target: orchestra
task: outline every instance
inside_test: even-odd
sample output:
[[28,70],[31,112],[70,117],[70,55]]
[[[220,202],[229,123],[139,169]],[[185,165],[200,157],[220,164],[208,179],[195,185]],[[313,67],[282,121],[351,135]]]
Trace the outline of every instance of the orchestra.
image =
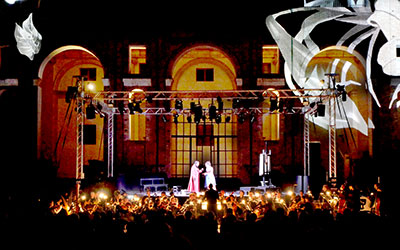
[[[301,191],[296,195],[293,191],[283,192],[277,189],[268,191],[263,194],[256,191],[249,191],[246,196],[244,191],[240,190],[238,195],[234,195],[235,191],[227,195],[224,190],[219,191],[218,208],[221,217],[227,209],[235,215],[241,215],[245,213],[254,213],[258,218],[262,218],[269,210],[282,210],[287,216],[291,211],[300,212],[307,209],[316,209],[327,210],[334,215],[339,214],[343,214],[346,209],[351,210],[355,209],[354,205],[348,205],[357,203],[354,199],[360,199],[354,191],[354,187],[345,183],[337,190],[332,190],[325,184],[316,199],[309,191],[305,192]],[[158,210],[170,212],[175,216],[183,215],[189,210],[193,215],[198,216],[205,213],[207,210],[202,208],[202,204],[206,203],[204,192],[195,192],[189,193],[188,197],[184,196],[180,199],[171,191],[168,196],[165,191],[158,195],[146,189],[146,194],[140,197],[140,194],[129,195],[125,192],[121,192],[118,190],[112,195],[108,195],[103,192],[97,192],[91,191],[88,196],[83,193],[79,195],[79,199],[74,196],[63,195],[58,201],[50,203],[49,209],[53,214],[57,214],[64,210],[67,215],[75,213],[85,213],[92,214],[97,211],[104,212],[109,211],[130,214],[139,214],[147,211]],[[363,201],[367,200],[369,209],[371,213],[378,214],[380,202],[379,198],[381,190],[376,188],[375,193],[368,196],[363,196]]]

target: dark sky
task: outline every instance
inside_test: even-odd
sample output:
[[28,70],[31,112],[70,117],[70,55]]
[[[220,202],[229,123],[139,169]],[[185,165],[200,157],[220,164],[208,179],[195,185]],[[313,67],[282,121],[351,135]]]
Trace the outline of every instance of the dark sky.
[[124,0],[103,1],[95,0],[27,0],[10,6],[0,0],[0,31],[0,42],[12,39],[15,22],[20,24],[32,11],[34,24],[45,39],[71,39],[71,35],[84,40],[96,34],[102,33],[104,37],[119,36],[130,33],[153,33],[179,31],[190,32],[230,33],[239,33],[266,32],[265,19],[269,14],[292,7],[298,7],[302,6],[303,1],[299,0],[281,1],[261,0],[237,1],[212,1],[208,0],[198,1],[146,1]]

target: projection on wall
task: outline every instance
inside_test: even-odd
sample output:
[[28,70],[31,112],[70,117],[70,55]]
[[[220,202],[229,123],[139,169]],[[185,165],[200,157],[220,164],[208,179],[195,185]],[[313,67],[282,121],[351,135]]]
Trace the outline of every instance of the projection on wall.
[[41,43],[42,37],[33,24],[32,16],[32,12],[27,19],[22,23],[22,27],[16,23],[14,34],[17,43],[17,47],[19,51],[21,54],[26,56],[31,60],[33,60],[35,54],[39,53],[41,47]]
[[[388,41],[378,51],[377,61],[382,67],[384,73],[391,76],[400,76],[400,58],[397,54],[400,46],[400,2],[396,0],[376,0],[373,12],[369,1],[357,1],[349,0],[347,5],[353,8],[341,7],[339,1],[328,1],[318,0],[309,2],[304,1],[304,7],[287,10],[268,16],[266,20],[266,25],[277,44],[285,61],[284,69],[285,79],[289,87],[298,95],[297,88],[310,89],[328,88],[330,83],[327,78],[327,74],[337,73],[339,77],[335,84],[343,86],[346,90],[351,85],[365,86],[377,105],[381,107],[380,103],[375,93],[371,79],[371,62],[373,52],[378,35],[381,31]],[[310,35],[317,26],[330,21],[344,22],[354,26],[348,30],[344,30],[340,39],[329,48],[321,49],[313,40]],[[343,106],[347,114],[348,121],[344,120],[340,114],[336,113],[336,128],[343,128],[352,127],[368,136],[368,128],[373,127],[372,121],[368,118],[363,119],[355,102],[350,97],[342,100]],[[310,12],[309,16],[303,20],[301,28],[293,38],[277,20],[280,16]],[[348,60],[343,57],[334,58],[322,65],[312,62],[322,53],[334,55],[334,51],[341,51],[353,56],[353,60]],[[363,57],[356,50],[357,46],[365,39],[369,39],[367,54]],[[328,127],[328,116],[312,118],[312,122],[324,128]],[[349,78],[350,71],[363,71],[364,77],[360,77],[356,80]],[[400,89],[399,85],[396,90],[390,105],[394,102]],[[338,28],[335,33],[343,31]],[[313,33],[313,37],[320,35]],[[327,36],[328,32],[321,35]],[[349,45],[343,47],[345,43]]]

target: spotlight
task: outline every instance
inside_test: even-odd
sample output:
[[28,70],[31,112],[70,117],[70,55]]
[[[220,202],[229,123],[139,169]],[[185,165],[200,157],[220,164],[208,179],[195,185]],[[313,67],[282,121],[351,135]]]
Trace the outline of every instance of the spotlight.
[[225,118],[225,122],[228,123],[230,122],[231,118],[230,116],[226,116]]
[[72,86],[68,86],[65,98],[66,103],[70,103],[72,99],[74,99],[76,96],[78,89],[78,87]]
[[146,99],[148,103],[152,103],[152,97],[150,96],[146,96]]
[[241,123],[242,125],[243,121],[244,123],[245,117],[244,113],[240,113],[238,116],[238,120],[240,124]]
[[341,95],[342,96],[342,100],[344,103],[347,99],[347,92],[345,91],[343,91]]
[[280,113],[283,113],[285,104],[283,99],[280,99],[279,103],[278,104],[278,108]]
[[218,109],[220,112],[223,111],[223,102],[221,97],[219,96],[217,97]]
[[200,104],[196,104],[194,109],[195,113],[195,117],[194,119],[197,124],[199,123],[203,116],[203,112],[202,107]]
[[142,113],[143,111],[140,107],[140,102],[136,102],[133,109],[136,113],[137,112]]
[[240,99],[235,99],[237,98],[233,99],[232,108],[235,109],[239,108],[240,106]]
[[118,105],[118,109],[121,115],[123,115],[125,111],[124,104],[123,102],[119,102]]
[[94,119],[95,117],[95,108],[93,104],[91,102],[86,108],[86,118],[89,119]]
[[217,124],[221,123],[222,119],[220,114],[217,114],[216,119],[215,117],[215,121]]
[[190,111],[193,115],[195,113],[196,105],[196,103],[194,102],[190,102]]
[[216,112],[217,110],[216,106],[215,106],[212,104],[209,108],[209,119],[212,120],[216,118],[217,114]]
[[176,100],[175,103],[175,109],[178,110],[182,110],[183,109],[183,105],[182,100]]
[[192,122],[192,117],[191,116],[187,116],[187,122],[190,123]]
[[317,105],[317,116],[319,116],[324,117],[325,115],[325,105],[320,102],[318,102]]
[[274,112],[277,108],[277,100],[276,98],[272,98],[271,96],[270,101],[270,112]]
[[175,114],[174,117],[174,123],[178,124],[176,123],[178,123],[178,119],[179,115],[177,114]]
[[135,112],[133,103],[128,103],[128,108],[129,110],[131,115],[133,115]]
[[164,100],[163,103],[164,108],[166,112],[170,112],[171,111],[170,102],[168,100]]

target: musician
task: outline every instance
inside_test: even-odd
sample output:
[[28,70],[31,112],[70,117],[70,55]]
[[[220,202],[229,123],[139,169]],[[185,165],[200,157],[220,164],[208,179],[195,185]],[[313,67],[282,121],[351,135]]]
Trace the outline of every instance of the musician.
[[151,195],[151,194],[149,187],[146,191],[146,197],[145,195],[142,199],[142,206],[144,210],[153,209],[154,205],[154,201],[152,196]]
[[382,207],[382,196],[383,198],[381,186],[380,184],[374,184],[374,188],[375,190],[373,194],[374,194],[374,202],[372,208],[373,208],[373,212],[374,214],[379,216],[381,215]]
[[173,211],[179,208],[179,201],[177,197],[175,197],[174,192],[170,192],[169,205],[169,210]]
[[200,163],[199,161],[195,161],[191,168],[191,172],[190,176],[187,190],[190,192],[200,192],[200,173],[204,170],[199,168]]
[[168,203],[169,203],[169,199],[168,196],[167,196],[165,191],[161,192],[161,195],[158,200],[157,207],[157,208],[162,209],[167,209]]
[[240,196],[236,197],[236,202],[239,207],[243,210],[244,210],[248,209],[246,208],[247,204],[247,197],[244,196],[244,191],[242,190],[240,190],[239,195]]

